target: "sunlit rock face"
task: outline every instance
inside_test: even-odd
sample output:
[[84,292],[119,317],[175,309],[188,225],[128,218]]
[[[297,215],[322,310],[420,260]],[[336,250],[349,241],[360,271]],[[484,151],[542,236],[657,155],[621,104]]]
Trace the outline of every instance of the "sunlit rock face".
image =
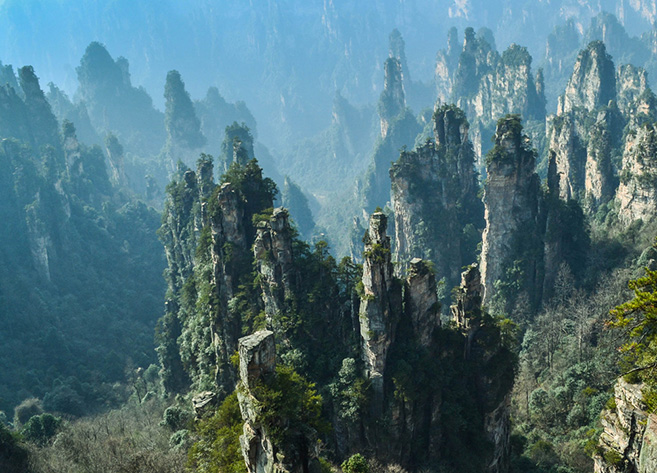
[[640,473],[654,472],[657,465],[657,415],[651,413],[643,400],[643,391],[645,387],[644,383],[630,384],[620,377],[614,388],[614,402],[604,410],[601,416],[601,422],[603,429],[594,458],[595,466],[594,473],[623,473],[629,471]]
[[240,437],[240,445],[248,473],[273,473],[276,469],[276,449],[268,435],[266,428],[259,420],[260,406],[252,391],[260,383],[264,382],[265,378],[274,373],[276,364],[276,353],[274,335],[272,331],[260,331],[239,340],[239,354],[240,360],[239,375],[241,388],[237,391],[241,414],[244,421],[243,433]]
[[654,218],[657,207],[657,126],[653,125],[644,125],[628,135],[623,156],[623,167],[620,177],[620,183],[616,195],[620,207],[618,213],[619,219],[625,226],[637,220],[647,221]]
[[463,44],[458,44],[458,32],[452,28],[448,34],[448,48],[438,52],[435,69],[435,79],[439,103],[456,103],[471,121],[471,138],[477,158],[481,160],[489,148],[488,140],[494,130],[494,123],[500,117],[510,113],[521,114],[525,120],[543,121],[546,113],[545,88],[543,81],[543,74],[540,69],[534,74],[531,69],[532,58],[525,47],[513,43],[502,54],[496,50],[492,32],[484,28],[477,33],[471,28],[465,28]]
[[550,150],[555,153],[556,171],[559,181],[559,197],[565,201],[572,199],[578,200],[587,212],[593,213],[615,197],[619,184],[617,176],[623,172],[615,166],[614,156],[623,152],[625,144],[621,142],[625,129],[636,129],[646,122],[654,120],[655,108],[655,99],[647,84],[647,74],[643,69],[630,65],[623,65],[616,68],[602,41],[593,41],[579,54],[565,92],[559,99],[557,114],[548,118],[547,134]]
[[[522,134],[522,127],[517,117],[499,120],[495,137],[495,146],[488,158],[487,172],[488,176],[484,197],[486,227],[483,234],[481,261],[481,275],[484,286],[483,302],[485,306],[491,303],[496,281],[503,278],[509,262],[509,256],[518,253],[517,246],[522,239],[531,246],[531,241],[536,238],[539,230],[539,206],[540,186],[538,176],[535,172],[535,157],[527,137]],[[528,271],[525,277],[530,280],[535,278],[538,259],[527,260]]]
[[396,324],[401,313],[402,305],[401,286],[394,276],[390,247],[390,237],[386,235],[387,225],[387,217],[381,212],[375,212],[370,218],[369,226],[366,236],[362,279],[364,295],[361,301],[359,317],[363,356],[366,367],[366,374],[371,381],[376,397],[375,401],[378,405],[378,410],[382,408],[383,384],[388,351],[394,339]]
[[289,222],[289,216],[287,210],[282,208],[276,208],[268,222],[262,222],[258,228],[254,248],[254,254],[262,277],[261,284],[265,309],[269,327],[277,313],[282,313],[284,309],[286,296],[290,297],[293,274],[292,245],[291,230]]

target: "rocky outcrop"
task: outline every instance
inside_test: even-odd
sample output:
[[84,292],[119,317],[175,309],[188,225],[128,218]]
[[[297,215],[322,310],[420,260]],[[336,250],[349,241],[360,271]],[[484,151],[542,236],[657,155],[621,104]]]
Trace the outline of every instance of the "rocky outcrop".
[[[474,263],[462,273],[460,286],[455,291],[455,303],[450,307],[452,319],[465,337],[464,357],[469,360],[476,360],[481,368],[491,361],[493,355],[500,347],[494,348],[492,352],[486,354],[486,350],[482,350],[480,339],[485,339],[487,333],[490,329],[490,317],[484,311],[482,307],[482,298],[484,290],[478,266]],[[485,387],[482,391],[482,401],[488,408],[484,416],[484,428],[486,437],[493,447],[493,451],[487,465],[486,471],[490,473],[502,473],[508,471],[510,450],[510,429],[511,395],[507,390],[509,386],[498,386],[489,378],[490,374],[484,367],[478,371],[475,379],[479,386]]]
[[457,67],[461,50],[461,45],[459,44],[458,31],[454,26],[448,32],[448,44],[447,49],[439,50],[436,59],[436,64],[434,72],[434,79],[437,87],[438,99],[439,103],[448,103],[451,99],[451,92],[453,84],[453,77]]
[[528,119],[542,120],[545,115],[545,99],[538,94],[536,81],[531,71],[532,59],[525,47],[513,44],[501,55],[491,53],[487,58],[489,71],[480,77],[478,87],[474,97],[468,98],[458,98],[458,105],[464,109],[469,116],[476,117],[486,122],[492,121],[508,113],[519,113]]
[[494,128],[495,121],[501,116],[511,113],[521,114],[525,119],[542,121],[545,117],[545,104],[544,87],[541,80],[533,75],[531,68],[532,59],[526,48],[513,44],[501,54],[496,51],[492,37],[488,40],[477,35],[472,28],[466,28],[462,49],[458,52],[454,52],[456,31],[450,29],[449,48],[438,53],[435,72],[439,100],[443,103],[456,103],[465,113],[472,125],[472,140],[476,154],[480,159],[489,148],[488,142]]
[[455,294],[455,303],[450,307],[452,319],[455,323],[457,327],[466,333],[471,334],[478,328],[481,320],[484,288],[482,284],[480,271],[477,264],[473,264],[461,274],[461,283]]
[[579,55],[564,95],[560,96],[557,115],[548,119],[549,148],[555,152],[560,198],[565,201],[576,198],[591,213],[613,198],[618,184],[618,170],[614,168],[612,156],[622,148],[620,138],[626,125],[635,128],[655,117],[655,99],[647,84],[647,76],[644,70],[630,65],[624,65],[614,71],[614,65],[602,42],[593,40]]
[[[202,221],[209,221],[212,240],[210,251],[212,263],[212,281],[216,297],[213,301],[212,313],[213,317],[211,328],[213,345],[217,362],[216,381],[219,387],[227,394],[231,391],[236,381],[232,370],[229,366],[229,359],[237,348],[237,340],[241,331],[239,315],[230,309],[229,302],[234,296],[239,276],[239,262],[245,259],[249,253],[243,222],[244,218],[243,204],[238,194],[229,182],[221,185],[216,195],[215,210],[212,215],[208,215],[208,202],[201,203]],[[209,198],[214,188],[211,166],[200,166],[198,172],[198,186],[200,194]]]
[[384,376],[388,351],[394,340],[395,329],[401,313],[402,305],[401,286],[393,273],[393,266],[391,260],[390,237],[386,235],[387,223],[387,216],[381,212],[376,212],[370,217],[369,228],[364,239],[365,245],[362,282],[363,288],[359,316],[363,358],[365,364],[367,377],[371,380],[376,397],[374,408],[380,410],[382,401]]
[[[239,384],[237,395],[242,417],[244,421],[240,444],[242,453],[248,473],[306,473],[319,471],[316,433],[310,425],[294,426],[300,420],[284,416],[283,412],[266,412],[262,409],[274,409],[277,402],[264,403],[263,393],[268,390],[276,390],[276,395],[284,397],[290,394],[287,390],[293,388],[288,385],[277,384],[280,375],[276,370],[276,345],[273,331],[263,330],[239,339]],[[276,433],[276,428],[272,427],[272,422],[283,427],[286,434]],[[302,409],[299,405],[292,409]],[[287,381],[293,384],[298,381]]]
[[404,310],[411,320],[415,337],[423,347],[428,348],[431,343],[435,329],[440,326],[440,305],[437,299],[436,286],[436,279],[428,263],[419,258],[414,258],[410,263],[408,274],[405,283],[405,292]]
[[116,136],[109,134],[105,141],[105,148],[109,163],[110,179],[113,185],[120,187],[129,185],[125,171],[124,160],[124,151],[123,147]]
[[647,407],[643,401],[644,384],[631,384],[620,378],[615,385],[613,403],[604,410],[601,416],[601,421],[603,429],[599,442],[598,453],[594,456],[595,468],[595,473],[624,473],[630,471],[640,473],[647,473],[655,471],[657,454],[655,447],[657,440],[657,415],[649,413]]
[[605,105],[611,100],[616,100],[616,80],[615,67],[602,41],[595,41],[589,44],[587,48],[581,51],[575,64],[574,69],[563,96],[559,98],[557,115],[564,114],[581,107],[586,110],[592,110]]
[[276,449],[259,417],[261,407],[253,392],[258,384],[264,382],[266,377],[274,374],[276,363],[276,349],[273,331],[260,331],[239,340],[239,353],[240,361],[239,372],[241,389],[237,390],[241,414],[244,420],[243,433],[240,437],[240,445],[248,473],[271,473],[285,471],[290,471],[279,464],[276,455]]
[[439,280],[444,278],[448,286],[456,285],[462,264],[475,258],[473,252],[464,239],[463,227],[470,225],[480,229],[483,225],[483,207],[477,195],[479,188],[475,171],[475,156],[468,135],[469,127],[463,111],[453,106],[443,106],[434,113],[433,120],[434,141],[429,140],[414,151],[404,151],[390,169],[392,202],[395,215],[395,258],[399,263],[399,274],[404,272],[412,258],[430,259],[434,264],[436,275]]
[[214,413],[217,406],[217,397],[216,393],[209,391],[204,391],[199,393],[192,398],[192,405],[195,415],[195,419],[202,419],[212,415]]
[[646,221],[653,219],[657,208],[657,125],[645,125],[627,135],[623,157],[623,167],[620,177],[620,184],[617,191],[616,197],[619,203],[618,218],[624,225],[628,225],[634,221],[640,219]]
[[556,153],[557,172],[559,179],[560,199],[565,200],[587,198],[591,207],[595,209],[600,204],[610,199],[613,194],[613,169],[611,168],[612,136],[622,129],[620,114],[615,102],[619,96],[625,108],[633,95],[630,90],[633,83],[629,78],[629,73],[623,69],[619,72],[619,84],[624,92],[617,95],[617,79],[613,63],[602,41],[593,41],[585,49],[580,52],[564,94],[559,97],[557,116],[549,120],[548,131],[550,138],[550,149]]
[[649,90],[648,83],[648,76],[645,70],[639,67],[634,66],[630,64],[620,65],[617,71],[616,83],[617,85],[617,94],[616,101],[619,108],[624,115],[630,115],[634,113],[633,106],[636,100],[647,91]]
[[403,81],[404,81],[401,61],[394,57],[389,57],[384,64],[384,88],[379,100],[378,108],[381,126],[381,137],[385,139],[388,134],[389,128],[392,120],[398,116],[405,110],[406,106],[405,94]]
[[285,299],[291,295],[294,275],[294,268],[292,254],[292,237],[287,209],[276,208],[268,222],[261,222],[258,227],[253,250],[258,266],[261,277],[261,285],[268,325],[272,328],[276,314],[282,314],[285,309]]
[[[539,217],[540,184],[538,176],[535,172],[535,156],[527,136],[523,134],[520,119],[516,116],[509,116],[498,121],[494,149],[488,154],[487,180],[484,197],[486,227],[484,231],[481,256],[481,273],[484,286],[483,302],[485,306],[490,305],[497,290],[496,285],[510,283],[509,278],[516,278],[520,269],[521,281],[513,281],[529,291],[534,298],[539,297],[540,266],[542,258],[539,252],[541,228]],[[522,261],[523,268],[511,269],[516,261]]]

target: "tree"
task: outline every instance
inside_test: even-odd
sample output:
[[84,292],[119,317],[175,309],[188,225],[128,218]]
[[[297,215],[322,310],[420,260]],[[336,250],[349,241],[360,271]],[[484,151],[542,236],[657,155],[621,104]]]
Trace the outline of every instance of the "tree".
[[42,445],[52,438],[57,432],[63,420],[50,414],[46,413],[31,417],[22,430],[22,434],[26,440]]
[[627,330],[629,340],[621,346],[621,351],[626,355],[625,360],[626,365],[629,370],[625,374],[636,374],[641,379],[652,385],[657,385],[657,271],[645,268],[646,275],[642,277],[629,282],[629,287],[634,293],[634,298],[618,306],[611,311],[612,319],[606,324],[610,327]]

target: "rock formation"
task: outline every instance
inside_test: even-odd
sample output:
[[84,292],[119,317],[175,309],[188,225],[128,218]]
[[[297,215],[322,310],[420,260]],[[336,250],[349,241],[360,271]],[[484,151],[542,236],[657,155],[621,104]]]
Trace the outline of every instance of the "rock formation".
[[384,62],[384,88],[379,100],[378,108],[381,125],[381,138],[387,137],[391,121],[402,113],[406,107],[402,67],[401,63],[397,58],[391,57]]
[[404,313],[408,315],[411,320],[416,339],[424,347],[430,347],[435,328],[440,327],[440,305],[437,299],[436,286],[436,279],[430,266],[420,258],[414,258],[410,263],[408,274],[405,283],[404,300]]
[[563,96],[559,98],[558,110],[557,114],[561,115],[579,108],[587,110],[593,110],[605,105],[611,100],[616,100],[616,81],[615,68],[611,58],[607,53],[604,43],[600,41],[595,41],[589,44],[587,48],[581,51],[575,64],[574,69]]
[[[239,316],[230,309],[228,303],[234,296],[239,277],[239,273],[236,267],[239,261],[245,258],[249,251],[243,223],[244,217],[243,205],[238,194],[230,183],[225,183],[217,190],[214,214],[207,216],[210,226],[212,243],[210,249],[212,264],[212,281],[216,297],[212,309],[213,316],[212,325],[212,338],[217,364],[216,381],[225,393],[230,392],[235,382],[232,371],[228,366],[228,361],[237,348],[237,340],[241,331]],[[211,167],[206,167],[205,172],[199,167],[199,180],[198,184],[201,195],[209,196],[214,186],[210,185],[212,174]],[[202,213],[207,213],[207,203],[202,206]]]
[[461,266],[475,257],[471,243],[465,240],[464,229],[468,224],[479,230],[483,225],[483,208],[477,194],[479,188],[474,166],[475,156],[468,135],[469,126],[462,111],[454,106],[443,106],[434,113],[433,122],[434,141],[429,140],[414,151],[404,151],[397,162],[392,165],[390,172],[392,187],[392,202],[395,215],[395,259],[400,263],[399,274],[403,272],[412,258],[420,257],[434,262],[438,280],[444,278],[449,288],[457,283]]
[[[241,414],[244,421],[240,444],[247,471],[251,473],[302,473],[319,470],[316,434],[310,425],[293,425],[301,421],[293,416],[287,418],[283,412],[263,412],[267,408],[274,409],[273,405],[265,406],[262,391],[275,390],[277,395],[285,397],[294,387],[284,384],[278,386],[277,381],[281,375],[276,370],[276,346],[273,332],[264,330],[239,339],[239,385],[237,393]],[[274,424],[285,425],[285,434],[277,433],[272,426],[272,415]],[[292,385],[297,381],[289,380]],[[301,409],[299,405],[292,409]]]
[[24,66],[18,70],[19,82],[25,97],[26,110],[31,122],[33,144],[37,147],[45,145],[50,145],[59,148],[60,144],[59,125],[45,96],[39,84],[39,81],[32,66]]
[[628,134],[623,155],[623,167],[620,177],[620,183],[616,196],[620,206],[618,213],[619,219],[624,225],[628,225],[634,221],[640,219],[646,221],[654,218],[657,207],[657,126],[647,124]]
[[[474,264],[469,267],[462,273],[460,286],[456,289],[455,298],[455,304],[450,307],[452,319],[465,336],[464,357],[469,360],[476,360],[480,367],[484,367],[492,360],[494,354],[486,352],[481,345],[480,339],[485,339],[486,333],[490,330],[491,318],[484,311],[482,307],[482,298],[484,290],[478,266]],[[487,387],[481,391],[487,407],[484,419],[484,423],[487,440],[493,445],[493,453],[489,459],[486,470],[490,473],[500,473],[508,471],[510,448],[509,440],[510,430],[510,405],[511,395],[506,391],[509,387],[495,384],[500,380],[492,380],[489,373],[485,368],[481,368],[475,375],[476,384]]]
[[461,275],[461,283],[455,295],[455,304],[450,307],[452,319],[458,328],[469,334],[475,331],[478,327],[481,321],[484,288],[482,284],[480,271],[477,265],[473,264],[465,271]]
[[623,147],[620,138],[626,125],[633,129],[655,116],[655,99],[647,84],[647,77],[644,70],[630,65],[624,65],[616,69],[602,41],[593,41],[579,54],[565,92],[559,99],[557,115],[548,119],[549,148],[556,153],[557,173],[559,177],[559,195],[562,200],[577,199],[591,213],[613,198],[618,184],[616,176],[619,170],[614,168],[613,157]]
[[603,429],[598,446],[598,452],[594,455],[595,467],[595,473],[624,473],[630,471],[638,473],[646,473],[653,472],[657,466],[657,415],[650,413],[643,400],[644,384],[631,384],[620,378],[614,388],[614,402],[603,411],[601,419]]
[[276,351],[273,331],[260,331],[239,340],[239,354],[240,360],[239,373],[241,389],[237,391],[241,414],[244,421],[243,434],[240,438],[240,444],[248,473],[273,473],[288,470],[277,464],[276,449],[268,435],[266,428],[259,419],[260,409],[259,403],[252,390],[264,381],[266,377],[274,374],[276,363]]
[[494,123],[501,116],[511,113],[521,114],[524,119],[542,121],[545,117],[545,103],[544,88],[541,81],[532,74],[531,67],[532,58],[524,47],[513,44],[500,55],[496,50],[492,38],[487,39],[481,34],[477,35],[472,28],[466,28],[462,47],[460,54],[454,51],[456,30],[450,30],[448,49],[438,52],[436,68],[436,82],[438,86],[438,99],[443,103],[456,103],[465,113],[472,125],[472,139],[477,157],[482,159],[489,147],[489,138],[494,130]]
[[390,240],[386,233],[387,225],[387,217],[381,212],[376,212],[370,217],[369,228],[364,239],[365,247],[363,270],[363,294],[359,315],[363,357],[366,368],[366,375],[372,382],[376,397],[375,402],[375,408],[381,409],[383,390],[383,379],[388,351],[394,339],[394,332],[401,313],[402,303],[401,286],[394,276],[391,259]]
[[628,64],[618,66],[616,81],[617,87],[617,94],[616,101],[620,110],[624,115],[628,116],[637,112],[631,108],[639,97],[649,90],[647,73],[644,69]]
[[[527,136],[522,133],[522,126],[517,116],[509,116],[499,120],[495,137],[495,146],[488,156],[487,179],[484,197],[486,227],[484,231],[481,256],[481,273],[484,286],[483,304],[488,307],[493,301],[494,295],[506,284],[519,284],[535,298],[540,298],[539,284],[542,255],[536,255],[542,244],[540,240],[541,226],[539,215],[540,186],[538,176],[535,172],[535,156]],[[509,278],[520,278],[520,281],[510,281]],[[522,264],[523,268],[513,268],[518,264]]]
[[164,95],[166,100],[165,125],[167,139],[164,151],[165,156],[171,161],[173,167],[177,161],[190,162],[197,154],[196,150],[205,145],[207,140],[201,131],[201,125],[196,113],[192,102],[178,71],[172,70],[167,73]]
[[378,104],[378,111],[381,122],[381,138],[376,141],[371,157],[369,167],[363,179],[362,186],[358,183],[357,192],[362,210],[365,218],[376,208],[390,201],[390,178],[389,174],[390,164],[398,155],[400,149],[404,149],[414,143],[417,136],[423,129],[410,109],[406,107],[403,80],[400,63],[397,58],[388,58],[384,64],[385,78],[385,85]]
[[288,219],[289,215],[286,209],[276,208],[268,222],[261,222],[258,227],[257,234],[253,249],[255,257],[258,262],[264,303],[268,326],[273,326],[273,322],[277,314],[282,314],[285,309],[284,305],[285,299],[291,295],[294,276],[293,271],[293,263],[291,230]]

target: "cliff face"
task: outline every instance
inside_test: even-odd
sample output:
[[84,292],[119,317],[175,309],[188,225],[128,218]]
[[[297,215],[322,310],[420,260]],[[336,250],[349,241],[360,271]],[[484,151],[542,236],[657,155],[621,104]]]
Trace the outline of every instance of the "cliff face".
[[248,473],[272,473],[276,471],[291,471],[279,464],[276,457],[277,449],[270,439],[266,428],[260,420],[261,408],[253,392],[259,383],[263,383],[266,377],[274,374],[276,363],[276,351],[273,331],[260,331],[239,340],[239,349],[240,361],[239,372],[241,389],[237,391],[241,414],[244,420],[243,433],[240,437],[240,445]]
[[[541,277],[539,267],[543,257],[535,252],[540,249],[541,224],[539,220],[539,209],[540,187],[538,176],[535,172],[535,157],[528,139],[522,132],[522,127],[517,117],[508,117],[499,121],[495,137],[495,146],[487,158],[488,162],[487,172],[488,176],[484,197],[486,227],[484,231],[481,256],[481,271],[484,287],[483,301],[485,306],[492,304],[494,293],[501,292],[499,285],[509,283],[509,278],[520,271],[520,281],[514,281],[522,288],[536,288]],[[515,260],[522,260],[524,268],[513,268]],[[536,298],[536,291],[531,290],[529,294]]]
[[[225,183],[219,187],[214,204],[215,209],[212,215],[207,215],[209,202],[202,204],[202,212],[206,216],[203,220],[210,226],[212,243],[210,249],[212,265],[212,279],[215,296],[211,310],[213,314],[212,325],[212,341],[217,362],[216,380],[223,392],[230,392],[235,382],[234,374],[228,366],[230,358],[237,348],[237,340],[241,332],[239,316],[229,305],[229,301],[234,298],[240,275],[237,268],[239,261],[245,259],[249,252],[244,226],[244,207],[239,195],[230,183]],[[199,185],[202,195],[211,196],[214,189],[211,167],[203,172],[199,168]]]
[[562,200],[566,201],[576,198],[579,192],[583,187],[586,158],[586,147],[582,142],[576,129],[576,124],[571,116],[567,116],[556,118],[552,117],[549,123],[549,149],[555,153],[555,161],[558,171],[556,174],[559,180],[559,195]]
[[259,266],[264,303],[268,326],[272,326],[276,314],[284,311],[284,301],[291,296],[293,280],[293,263],[291,230],[288,219],[288,211],[282,208],[276,208],[268,222],[263,222],[259,225],[254,246],[254,254]]
[[629,384],[621,378],[617,382],[614,389],[614,407],[604,410],[601,419],[603,430],[598,446],[598,453],[594,456],[595,466],[595,473],[623,473],[629,471],[640,473],[647,473],[655,471],[657,454],[656,448],[657,442],[657,415],[649,413],[647,407],[642,400],[643,384]]
[[395,330],[401,311],[402,297],[400,284],[394,277],[391,259],[390,240],[386,233],[387,225],[387,217],[380,211],[371,216],[369,226],[365,239],[365,247],[362,282],[364,295],[361,302],[359,315],[363,357],[366,368],[366,375],[371,381],[376,394],[375,409],[380,411],[383,393],[383,379],[385,371],[388,350],[394,340]]
[[[237,348],[237,341],[241,334],[243,325],[238,289],[253,265],[251,247],[255,239],[251,216],[271,206],[271,183],[262,177],[260,168],[251,162],[240,167],[241,178],[218,186],[214,181],[212,160],[199,159],[197,171],[185,170],[181,180],[169,188],[169,199],[166,203],[160,235],[165,247],[169,268],[167,275],[170,296],[167,315],[172,330],[170,337],[181,338],[178,354],[160,355],[165,374],[171,371],[172,379],[183,379],[187,374],[196,385],[206,385],[211,378],[221,398],[234,390],[236,376],[229,360]],[[172,342],[168,341],[162,345],[167,346]]]
[[620,181],[616,196],[620,205],[618,217],[624,225],[628,225],[632,222],[639,219],[647,221],[654,217],[657,204],[657,125],[644,125],[634,132],[628,134],[623,155],[623,168],[621,172]]
[[410,263],[404,291],[405,303],[405,313],[410,315],[415,337],[423,347],[430,347],[435,329],[441,325],[440,318],[440,305],[437,298],[436,287],[436,278],[430,266],[420,258],[414,258]]
[[469,125],[462,111],[452,106],[443,106],[434,113],[433,122],[434,141],[429,141],[412,152],[403,152],[397,162],[391,167],[392,201],[395,217],[395,258],[400,264],[399,271],[403,272],[411,259],[418,257],[431,260],[435,266],[437,279],[445,278],[447,286],[452,286],[457,283],[461,266],[474,259],[472,244],[468,239],[464,227],[471,225],[473,234],[483,227],[483,207],[477,196],[479,188],[474,166],[475,158],[471,142],[468,137]]
[[[613,186],[614,174],[611,163],[611,158],[613,143],[612,136],[616,136],[623,120],[615,101],[620,96],[624,96],[623,106],[627,107],[627,101],[633,94],[629,92],[617,95],[617,80],[614,65],[602,42],[594,41],[584,50],[580,52],[564,94],[559,97],[557,116],[549,120],[548,133],[550,137],[550,149],[556,153],[557,173],[559,177],[560,198],[564,200],[587,198],[590,206],[595,209],[601,203],[608,201],[613,194]],[[622,72],[620,85],[627,88],[631,82]]]

